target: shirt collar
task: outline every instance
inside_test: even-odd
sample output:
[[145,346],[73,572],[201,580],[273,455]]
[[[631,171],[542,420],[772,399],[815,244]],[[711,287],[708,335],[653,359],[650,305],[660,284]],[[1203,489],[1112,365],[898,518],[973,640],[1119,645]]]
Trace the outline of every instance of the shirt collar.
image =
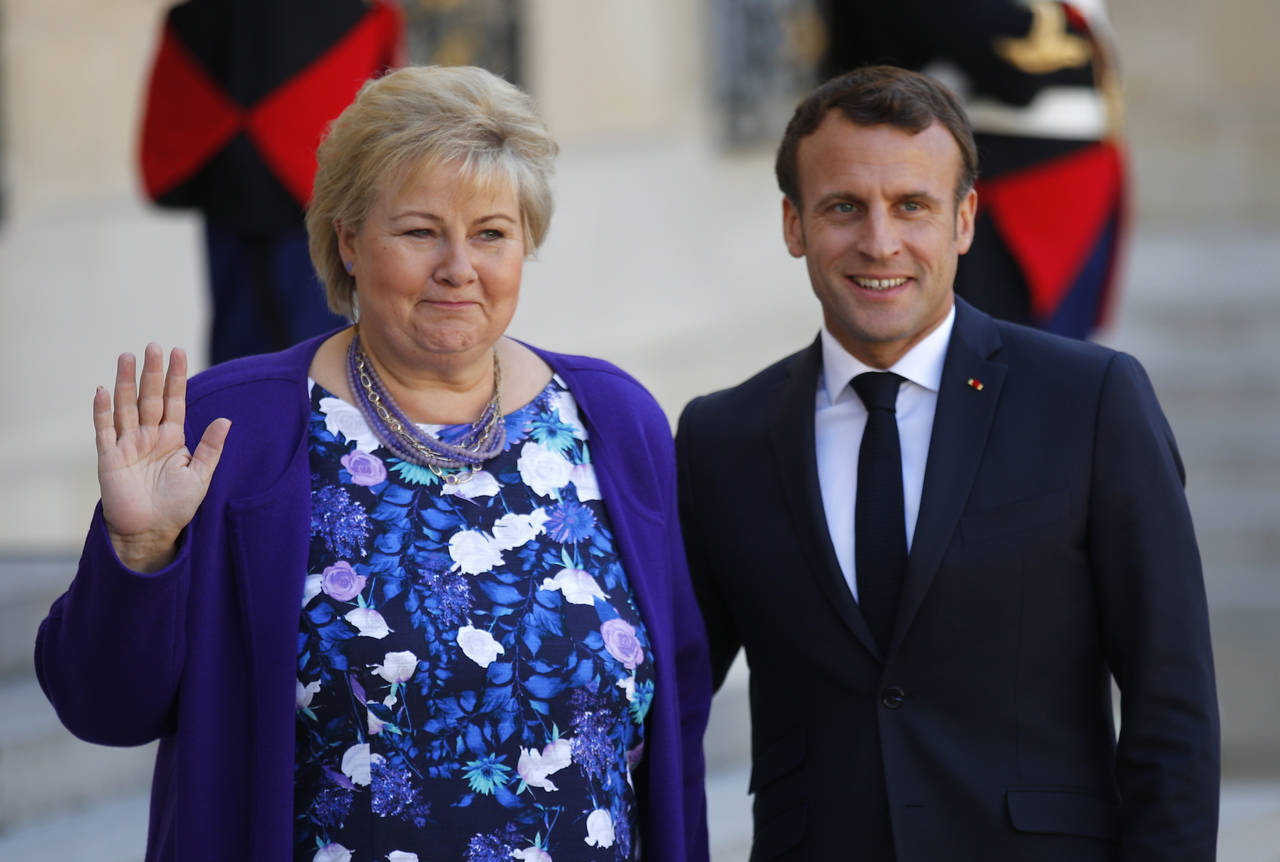
[[[915,384],[935,393],[939,390],[946,353],[955,319],[955,307],[954,302],[947,315],[939,325],[888,369]],[[856,397],[848,385],[857,374],[882,370],[871,367],[849,353],[836,339],[824,323],[820,333],[823,365],[823,383],[830,403],[834,404],[842,396]]]

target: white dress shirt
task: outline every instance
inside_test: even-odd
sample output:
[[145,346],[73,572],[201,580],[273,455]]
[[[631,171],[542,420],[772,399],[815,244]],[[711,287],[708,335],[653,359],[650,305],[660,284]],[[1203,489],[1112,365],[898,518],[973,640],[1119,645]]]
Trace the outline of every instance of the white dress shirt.
[[824,326],[820,334],[823,371],[819,376],[815,398],[815,445],[822,501],[834,550],[845,579],[855,599],[857,595],[855,570],[854,533],[858,456],[867,417],[867,409],[849,384],[858,373],[887,370],[906,378],[897,395],[896,412],[902,459],[905,526],[909,552],[919,512],[926,464],[943,367],[955,317],[954,305],[943,322],[888,369],[875,369],[849,354]]

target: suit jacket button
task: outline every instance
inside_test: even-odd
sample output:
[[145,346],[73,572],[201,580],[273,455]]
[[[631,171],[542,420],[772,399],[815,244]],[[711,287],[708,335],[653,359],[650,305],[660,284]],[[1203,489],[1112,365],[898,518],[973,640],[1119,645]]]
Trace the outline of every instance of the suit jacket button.
[[904,690],[896,686],[891,686],[886,688],[882,691],[881,702],[886,708],[893,709],[897,709],[902,706],[905,701],[906,696]]

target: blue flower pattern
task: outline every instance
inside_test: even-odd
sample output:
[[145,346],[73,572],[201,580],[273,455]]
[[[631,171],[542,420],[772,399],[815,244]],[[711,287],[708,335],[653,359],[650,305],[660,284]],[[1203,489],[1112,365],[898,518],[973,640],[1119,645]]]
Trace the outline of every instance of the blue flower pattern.
[[[644,722],[654,691],[652,653],[592,472],[587,434],[564,382],[556,376],[533,402],[506,416],[508,446],[469,481],[449,489],[431,470],[400,461],[380,446],[368,452],[368,428],[355,409],[312,382],[310,440],[313,506],[311,551],[298,644],[298,698],[295,773],[295,859],[420,860],[629,860],[639,858],[632,770],[643,754]],[[462,428],[434,429],[448,439]]]

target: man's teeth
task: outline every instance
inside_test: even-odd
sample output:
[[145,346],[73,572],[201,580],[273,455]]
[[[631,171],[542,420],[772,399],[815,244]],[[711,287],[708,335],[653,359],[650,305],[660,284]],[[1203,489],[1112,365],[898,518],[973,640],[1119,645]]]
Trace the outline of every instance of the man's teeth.
[[876,290],[882,290],[898,286],[906,282],[908,278],[902,277],[896,278],[886,278],[882,279],[870,278],[855,278],[854,280],[860,287]]

